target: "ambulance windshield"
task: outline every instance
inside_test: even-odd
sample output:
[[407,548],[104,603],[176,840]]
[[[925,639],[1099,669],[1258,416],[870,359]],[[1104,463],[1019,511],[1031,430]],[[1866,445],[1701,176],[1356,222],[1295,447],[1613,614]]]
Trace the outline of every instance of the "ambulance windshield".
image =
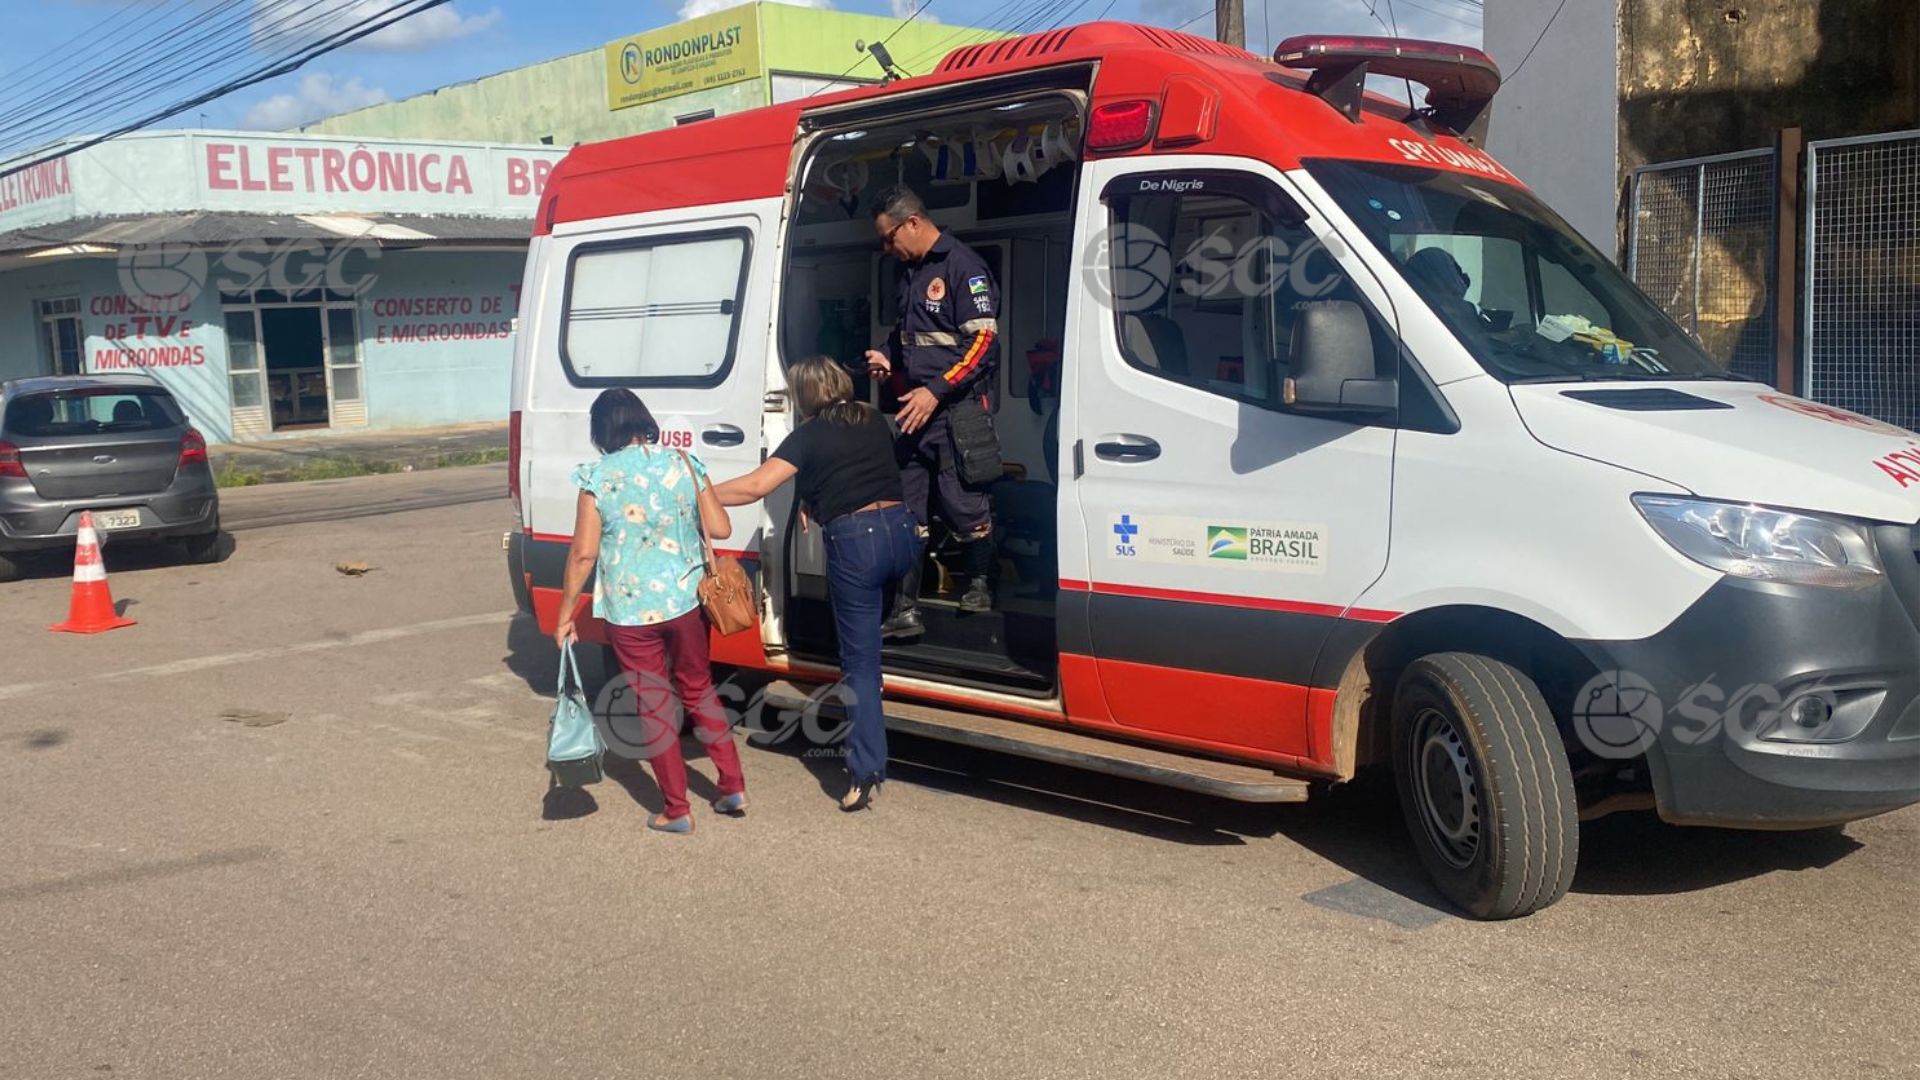
[[1522,190],[1486,179],[1425,167],[1322,160],[1306,162],[1308,170],[1378,247],[1399,266],[1406,279],[1490,373],[1504,381],[1735,379],[1613,265],[1540,201]]

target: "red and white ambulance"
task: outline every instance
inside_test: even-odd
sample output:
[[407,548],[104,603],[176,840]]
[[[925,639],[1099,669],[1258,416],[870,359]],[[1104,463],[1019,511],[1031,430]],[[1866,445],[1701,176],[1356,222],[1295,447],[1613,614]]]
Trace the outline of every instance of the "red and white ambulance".
[[[936,532],[924,585],[925,639],[886,652],[889,721],[909,730],[1233,798],[1284,802],[1371,765],[1391,766],[1420,856],[1443,893],[1476,917],[1520,916],[1554,902],[1572,881],[1582,817],[1645,806],[1678,823],[1788,829],[1823,827],[1920,801],[1920,438],[1731,376],[1474,141],[1500,75],[1484,54],[1456,46],[1384,39],[1294,38],[1269,59],[1179,32],[1099,22],[956,50],[932,73],[573,150],[545,188],[526,271],[512,390],[515,585],[545,631],[553,627],[574,503],[568,472],[593,456],[584,412],[602,387],[627,386],[722,478],[752,470],[795,423],[783,393],[786,364],[822,352],[852,365],[894,325],[893,268],[880,253],[867,200],[895,182],[915,186],[937,222],[987,257],[1002,287],[1000,375],[992,401],[1009,475],[993,488],[1001,559],[995,612],[956,611],[950,546]],[[799,530],[790,498],[736,511],[733,535],[763,597],[760,626],[713,642],[717,661],[768,673],[782,701],[836,679],[819,533]],[[1364,93],[1369,74],[1425,86],[1421,109]]]

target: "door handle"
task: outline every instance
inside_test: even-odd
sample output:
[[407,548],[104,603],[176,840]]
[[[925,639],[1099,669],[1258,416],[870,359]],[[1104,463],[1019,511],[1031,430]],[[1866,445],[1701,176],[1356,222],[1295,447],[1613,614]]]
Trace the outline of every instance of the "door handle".
[[1149,461],[1157,458],[1162,450],[1155,440],[1142,436],[1126,435],[1118,437],[1127,441],[1103,441],[1095,443],[1094,452],[1100,459],[1115,461]]
[[725,447],[740,446],[745,440],[745,434],[741,428],[731,425],[713,425],[703,429],[701,435],[702,441],[708,445]]

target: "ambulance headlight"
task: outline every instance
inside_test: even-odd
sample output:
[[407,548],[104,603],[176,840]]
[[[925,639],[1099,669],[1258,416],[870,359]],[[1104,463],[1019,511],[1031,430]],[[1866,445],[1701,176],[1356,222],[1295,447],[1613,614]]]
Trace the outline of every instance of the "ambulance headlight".
[[1864,589],[1879,583],[1884,575],[1867,528],[1855,522],[1750,505],[1647,494],[1633,496],[1635,507],[1664,539],[1687,557],[1727,574],[1754,580],[1847,589]]

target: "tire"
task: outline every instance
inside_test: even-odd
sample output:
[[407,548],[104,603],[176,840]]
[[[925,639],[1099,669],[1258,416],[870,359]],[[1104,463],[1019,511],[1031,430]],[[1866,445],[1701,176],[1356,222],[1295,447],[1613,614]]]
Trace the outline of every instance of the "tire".
[[1392,707],[1393,769],[1406,823],[1429,875],[1448,899],[1476,919],[1499,920],[1529,915],[1558,901],[1570,887],[1578,855],[1578,813],[1566,751],[1545,701],[1533,680],[1508,664],[1477,654],[1442,652],[1412,662],[1398,682]]
[[0,553],[0,582],[4,582],[16,580],[21,576],[21,565],[16,556],[12,556],[6,553]]
[[221,558],[221,534],[217,529],[210,533],[185,538],[180,542],[188,562],[196,564],[211,564],[219,562]]

